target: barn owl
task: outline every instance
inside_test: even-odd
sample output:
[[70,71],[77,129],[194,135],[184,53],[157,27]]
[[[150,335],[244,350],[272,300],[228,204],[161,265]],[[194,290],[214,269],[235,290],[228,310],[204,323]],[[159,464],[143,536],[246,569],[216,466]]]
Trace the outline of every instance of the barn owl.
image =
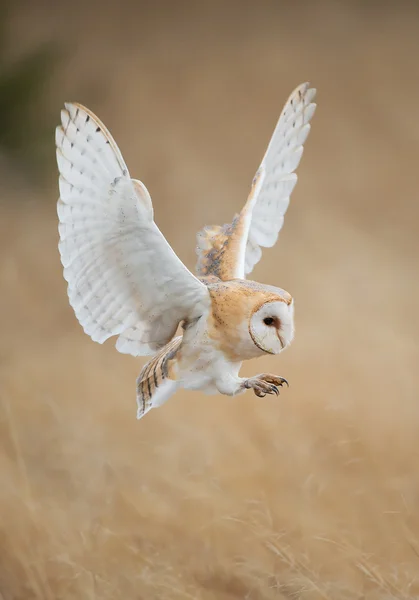
[[96,342],[102,343],[112,336],[117,336],[116,347],[118,351],[136,356],[153,355],[137,379],[137,418],[166,402],[180,387],[233,396],[251,388],[258,397],[279,393],[278,388],[288,383],[283,377],[265,373],[249,378],[240,378],[239,371],[243,361],[265,355],[276,355],[288,347],[294,337],[294,302],[290,294],[281,288],[257,283],[246,278],[261,257],[261,247],[272,247],[277,240],[297,177],[295,171],[300,161],[315,109],[315,91],[306,83],[297,87],[286,102],[260,166],[253,179],[249,196],[243,208],[229,225],[206,227],[197,235],[197,276],[193,275],[178,257],[154,222],[152,200],[142,181],[132,179],[119,149],[107,128],[90,110],[77,103],[67,103],[61,113],[61,125],[55,130],[60,196],[58,202],[59,248],[70,304],[85,332]]

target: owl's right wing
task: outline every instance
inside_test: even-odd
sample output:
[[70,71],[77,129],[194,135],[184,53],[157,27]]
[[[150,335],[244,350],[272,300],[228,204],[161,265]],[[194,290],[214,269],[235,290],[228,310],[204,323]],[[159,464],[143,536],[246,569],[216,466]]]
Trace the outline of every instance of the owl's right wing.
[[197,279],[178,258],[154,222],[150,194],[141,182],[130,178],[127,167],[115,142],[107,129],[93,113],[79,104],[67,104],[61,114],[62,124],[56,131],[57,160],[60,173],[59,183],[60,195],[58,202],[59,232],[59,248],[71,306],[84,330],[94,341],[102,343],[111,336],[119,335],[116,344],[118,351],[136,356],[150,354],[162,347],[173,337],[180,322],[199,318],[209,310],[210,300],[206,286]]
[[303,145],[310,130],[310,122],[316,106],[312,101],[316,92],[306,83],[297,87],[288,99],[280,116],[264,157],[253,180],[251,192],[245,205],[230,225],[206,227],[198,233],[197,242],[198,263],[197,271],[200,276],[214,275],[223,280],[246,277],[260,259],[262,254],[261,247],[270,247],[274,245],[284,221],[284,216],[288,207],[291,194],[297,180],[296,170],[303,153]]

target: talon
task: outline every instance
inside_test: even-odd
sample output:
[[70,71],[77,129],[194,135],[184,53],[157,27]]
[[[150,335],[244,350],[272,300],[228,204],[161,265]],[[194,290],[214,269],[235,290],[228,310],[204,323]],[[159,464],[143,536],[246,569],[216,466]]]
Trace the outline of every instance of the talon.
[[253,389],[254,393],[257,397],[264,398],[268,394],[274,394],[278,397],[280,394],[279,389],[285,382],[288,386],[288,382],[284,378],[267,374],[246,380],[243,387],[246,389]]
[[278,377],[278,382],[275,382],[276,385],[282,387],[285,383],[289,388],[289,384],[288,382],[285,378],[281,377]]

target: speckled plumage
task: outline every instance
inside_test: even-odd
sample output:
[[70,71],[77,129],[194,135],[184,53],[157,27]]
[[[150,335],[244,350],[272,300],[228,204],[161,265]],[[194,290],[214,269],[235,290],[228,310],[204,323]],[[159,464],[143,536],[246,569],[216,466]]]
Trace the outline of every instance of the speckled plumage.
[[[243,360],[281,352],[293,339],[293,300],[287,292],[279,288],[245,280],[261,256],[261,247],[270,247],[276,242],[297,176],[294,172],[300,161],[314,111],[314,90],[304,83],[292,93],[282,112],[262,162],[254,178],[246,204],[229,225],[206,227],[197,236],[197,278],[192,274],[178,258],[154,223],[152,200],[143,182],[131,178],[123,158],[109,131],[93,113],[79,104],[66,104],[61,116],[62,125],[57,128],[56,140],[60,190],[58,209],[60,242],[59,246],[70,303],[85,332],[95,341],[102,343],[110,337],[117,336],[116,348],[121,352],[137,355],[155,354],[144,367],[137,380],[138,418],[153,407],[161,405],[180,387],[233,395],[252,388],[257,396],[276,393],[285,380],[279,376],[264,374],[248,379],[240,378],[238,374]],[[174,337],[180,324],[183,330],[182,335]]]

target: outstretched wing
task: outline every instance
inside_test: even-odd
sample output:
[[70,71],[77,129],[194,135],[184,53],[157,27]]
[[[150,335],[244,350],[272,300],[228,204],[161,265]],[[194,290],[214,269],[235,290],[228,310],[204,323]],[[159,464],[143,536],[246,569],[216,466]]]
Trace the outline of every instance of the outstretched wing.
[[154,222],[151,198],[145,186],[139,181],[131,179],[127,167],[117,146],[109,132],[95,115],[79,104],[67,104],[61,114],[62,124],[56,131],[57,160],[60,173],[58,209],[60,242],[59,246],[70,303],[85,332],[96,342],[102,343],[111,336],[118,335],[116,346],[120,352],[136,355],[150,354],[165,345],[173,336],[180,322],[193,320],[207,312],[210,302],[207,288],[185,266],[176,255]]
[[297,181],[296,169],[303,153],[303,145],[310,130],[310,121],[317,105],[312,102],[317,91],[305,83],[296,88],[289,98],[281,114],[261,164],[253,180],[251,191],[245,206],[229,225],[208,227],[199,232],[197,238],[198,244],[197,248],[198,258],[197,271],[200,276],[214,275],[224,280],[242,278],[249,274],[262,255],[261,247],[273,247],[284,222],[284,216],[289,204],[290,195]]

